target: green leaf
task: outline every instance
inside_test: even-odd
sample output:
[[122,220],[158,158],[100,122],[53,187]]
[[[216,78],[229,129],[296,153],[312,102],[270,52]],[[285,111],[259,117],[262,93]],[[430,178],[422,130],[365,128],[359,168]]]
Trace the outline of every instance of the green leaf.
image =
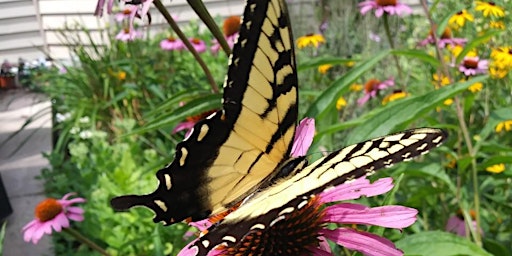
[[361,117],[361,125],[348,136],[347,144],[353,144],[366,139],[380,136],[391,133],[393,131],[402,130],[406,128],[409,124],[418,119],[424,114],[438,106],[446,99],[450,98],[466,90],[473,83],[485,80],[488,76],[482,76],[463,82],[455,83],[452,85],[443,87],[437,90],[432,91],[425,94],[414,97],[406,98],[402,100],[390,103],[379,109]]
[[0,255],[4,255],[2,254],[3,252],[3,243],[5,235],[6,226],[7,222],[4,222],[0,230]]
[[497,241],[493,240],[489,238],[484,238],[483,243],[485,249],[494,255],[512,255],[512,251],[511,251]]
[[300,71],[308,69],[315,68],[321,65],[330,64],[334,65],[339,64],[345,64],[356,61],[358,60],[351,59],[347,59],[335,57],[328,56],[326,57],[319,57],[305,61],[298,66],[297,71]]
[[179,108],[167,113],[162,113],[162,115],[151,120],[141,128],[135,130],[130,133],[123,135],[126,136],[138,133],[143,133],[165,127],[176,123],[184,120],[188,117],[193,116],[212,110],[220,108],[220,95],[216,94],[212,94],[187,102],[187,104]]
[[438,163],[428,163],[430,164],[410,162],[407,166],[403,168],[405,172],[409,175],[417,175],[423,178],[428,178],[424,176],[428,176],[433,177],[445,183],[454,194],[457,192],[457,187],[453,183],[450,177],[445,172],[443,167]]
[[424,50],[409,49],[407,50],[394,50],[393,49],[392,54],[416,58],[437,68],[440,64],[439,60],[431,55],[425,52]]
[[460,63],[462,59],[466,56],[467,53],[479,45],[487,42],[492,37],[500,33],[501,33],[501,31],[491,30],[489,31],[467,43],[464,48],[459,54],[456,59],[455,63]]
[[346,74],[335,81],[320,95],[310,107],[306,113],[306,117],[322,118],[330,106],[334,106],[335,103],[341,93],[348,89],[351,84],[363,74],[368,71],[380,61],[390,53],[390,51],[383,51],[378,54],[372,58],[358,65],[352,69]]
[[479,135],[479,139],[475,145],[476,152],[482,145],[482,143],[486,142],[488,137],[493,134],[494,134],[495,130],[495,128],[498,124],[499,123],[506,120],[512,120],[512,107],[506,107],[508,108],[503,108],[495,110],[496,111],[491,112],[489,121],[485,124],[484,128],[481,131]]
[[433,255],[440,256],[452,256],[456,255],[479,256],[493,256],[486,251],[470,241],[462,237],[460,237],[450,233],[438,231],[429,231],[407,236],[407,237],[396,242],[395,245],[403,251],[405,255],[422,255],[429,256]]

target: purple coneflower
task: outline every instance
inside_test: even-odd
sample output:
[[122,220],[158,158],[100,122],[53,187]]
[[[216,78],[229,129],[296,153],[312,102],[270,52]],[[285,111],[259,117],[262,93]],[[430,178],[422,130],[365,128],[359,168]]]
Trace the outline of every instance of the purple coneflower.
[[370,1],[365,1],[358,4],[361,9],[360,11],[363,15],[373,9],[375,10],[375,17],[381,17],[385,13],[389,15],[396,15],[401,16],[404,14],[412,14],[412,9],[407,5],[400,3],[396,0],[368,0]]
[[138,7],[133,5],[127,7],[122,11],[117,13],[114,17],[117,22],[121,22],[126,19],[132,20],[137,14]]
[[[452,33],[450,28],[446,27],[441,36],[437,38],[439,48],[443,48],[447,46],[447,45],[456,46],[460,46],[464,45],[467,41],[467,39],[461,38],[456,38],[452,37]],[[427,38],[420,42],[419,44],[420,46],[424,46],[428,44],[434,44],[434,40],[433,33],[435,33],[431,30]]]
[[[454,233],[460,236],[465,237],[467,233],[467,231],[465,223],[464,218],[461,211],[459,210],[456,215],[453,216],[449,218],[445,227],[446,231]],[[469,213],[472,219],[475,217],[475,211],[470,209]],[[472,220],[471,223],[475,229],[477,228],[477,224],[475,220]]]
[[140,38],[142,37],[142,33],[141,32],[134,29],[126,28],[122,30],[116,35],[115,39],[126,42],[127,41],[132,41],[138,38]]
[[189,40],[192,45],[197,52],[200,53],[205,52],[206,50],[206,45],[204,41],[200,39],[196,38],[190,38]]
[[182,41],[171,36],[161,41],[160,44],[161,49],[169,51],[176,50],[181,50],[185,47]]
[[83,203],[87,200],[83,198],[76,198],[68,200],[69,197],[75,193],[69,193],[59,200],[51,198],[48,198],[38,204],[35,209],[35,216],[36,218],[24,226],[22,230],[24,233],[24,241],[28,242],[30,241],[36,245],[45,233],[49,235],[53,232],[51,231],[61,232],[63,228],[68,228],[70,224],[69,220],[77,221],[79,222],[85,220],[83,215],[84,211],[82,208],[70,205],[77,203]]
[[463,73],[464,73],[465,76],[473,76],[479,74],[484,74],[487,72],[488,68],[488,60],[482,60],[477,56],[473,57],[465,56],[463,60],[459,67],[459,71]]
[[376,79],[370,79],[364,86],[364,96],[357,101],[360,106],[364,104],[370,99],[376,97],[378,92],[381,90],[394,86],[394,80],[391,78],[382,82]]
[[[97,16],[101,17],[103,15],[103,11],[105,3],[106,0],[98,0],[97,5],[95,10],[94,15]],[[114,1],[115,0],[107,0],[107,14],[111,14],[112,12]]]
[[[360,251],[366,255],[381,256],[403,255],[403,252],[396,248],[392,242],[375,234],[351,228],[355,225],[375,225],[390,228],[401,229],[412,225],[416,220],[417,210],[402,206],[391,206],[369,207],[360,204],[348,203],[338,203],[339,201],[352,200],[365,196],[369,197],[382,194],[391,190],[393,186],[391,178],[383,178],[371,183],[367,178],[363,177],[348,183],[342,184],[312,197],[306,206],[278,222],[268,229],[262,232],[260,237],[252,237],[252,241],[259,240],[262,244],[269,243],[278,244],[285,252],[289,245],[298,251],[309,252],[315,255],[331,255],[331,251],[325,240],[330,240],[350,250]],[[198,240],[194,240],[177,255],[189,255],[194,251],[189,247]],[[225,248],[217,246],[218,250],[211,251],[208,255],[217,255],[222,253]],[[244,242],[240,242],[240,250],[249,252],[252,248],[246,248]],[[342,226],[332,229],[328,228],[328,223],[334,223]]]

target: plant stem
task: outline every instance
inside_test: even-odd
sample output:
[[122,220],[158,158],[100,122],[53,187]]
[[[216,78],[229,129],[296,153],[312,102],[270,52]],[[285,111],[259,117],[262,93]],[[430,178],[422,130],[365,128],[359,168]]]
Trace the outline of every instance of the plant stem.
[[[479,232],[481,223],[480,212],[479,192],[478,183],[477,167],[475,158],[476,152],[472,144],[471,137],[465,121],[464,114],[459,97],[454,97],[454,102],[455,102],[457,118],[459,122],[459,126],[461,131],[471,159],[473,194],[473,199],[475,214],[476,226],[474,229],[470,218],[464,218],[467,226],[471,231],[475,243],[481,247],[482,245],[481,237]],[[437,57],[441,64],[442,72],[449,78],[450,83],[454,81],[450,76],[449,70],[441,54],[441,50],[438,44],[437,36],[435,32],[437,27],[432,18],[425,0],[421,0],[421,3],[426,16],[429,21],[432,31],[431,35],[433,39]],[[460,200],[458,205],[462,206]],[[441,75],[439,79],[443,79]]]
[[216,39],[219,43],[223,50],[228,56],[231,54],[231,50],[223,34],[210,14],[207,10],[202,0],[186,0],[192,8],[200,18],[206,25]]
[[153,2],[158,11],[163,15],[166,20],[173,30],[177,35],[183,42],[187,48],[192,54],[196,60],[203,70],[210,85],[214,93],[218,93],[219,89],[213,77],[206,64],[191,44],[189,40],[181,30],[167,10],[160,0],[154,0]]
[[[385,12],[383,16],[384,22],[384,26],[387,39],[391,49],[395,49],[394,43],[392,38],[389,25],[388,16]],[[402,71],[399,64],[398,56],[395,54],[393,54],[393,59],[394,59],[398,74],[398,77],[400,81],[403,81]],[[401,84],[402,87],[405,85]]]
[[71,228],[64,228],[63,230],[75,238],[79,241],[88,246],[92,249],[97,251],[98,252],[102,255],[106,256],[110,256],[111,255],[102,248],[92,241],[85,237],[77,231]]

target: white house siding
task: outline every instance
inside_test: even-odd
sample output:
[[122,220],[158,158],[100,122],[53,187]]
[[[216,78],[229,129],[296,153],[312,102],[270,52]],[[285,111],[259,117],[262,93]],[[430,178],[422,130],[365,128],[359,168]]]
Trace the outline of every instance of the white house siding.
[[[59,34],[58,30],[63,28],[66,24],[71,25],[78,23],[90,30],[94,37],[101,43],[101,30],[108,24],[113,21],[111,16],[107,15],[100,19],[93,16],[97,0],[0,0],[0,61],[7,59],[12,62],[16,62],[19,57],[30,60],[46,56],[43,52],[47,52],[54,58],[67,60],[70,56],[68,50]],[[315,8],[319,0],[292,0],[290,9],[293,15],[294,30],[301,33],[318,32],[318,23],[311,21],[316,19],[309,19],[315,16]],[[241,15],[245,0],[204,0],[205,4],[214,17],[219,16]],[[193,19],[198,19],[196,15],[188,5],[186,0],[163,0],[171,14],[175,16],[181,24]],[[151,11],[153,20],[149,29],[151,33],[168,29],[163,18],[153,7]],[[413,5],[416,14],[422,11],[418,0],[403,0],[403,2]]]
[[13,62],[17,61],[17,58],[21,56],[31,59],[36,58],[41,56],[40,48],[44,47],[43,32],[40,28],[40,23],[37,14],[37,2],[30,0],[0,0],[0,61],[7,59]]

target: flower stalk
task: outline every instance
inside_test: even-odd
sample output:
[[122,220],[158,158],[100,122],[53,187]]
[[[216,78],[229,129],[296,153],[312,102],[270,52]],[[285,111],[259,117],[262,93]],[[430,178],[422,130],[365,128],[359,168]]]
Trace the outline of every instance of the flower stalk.
[[219,28],[214,20],[206,8],[202,0],[186,0],[199,17],[205,24],[216,39],[219,43],[225,53],[229,56],[231,53],[231,49],[228,44],[222,32]]
[[160,0],[154,0],[153,2],[158,11],[163,15],[166,20],[178,37],[182,40],[186,47],[192,54],[204,72],[213,92],[218,94],[219,90],[218,87],[211,73],[203,59],[199,55],[183,32],[181,30]]
[[[466,224],[470,229],[474,240],[477,245],[481,247],[482,245],[481,234],[477,231],[480,229],[481,221],[480,216],[479,187],[477,176],[477,167],[475,157],[476,153],[472,144],[471,137],[465,120],[462,106],[459,97],[455,96],[454,101],[456,108],[456,113],[460,128],[471,159],[472,184],[473,188],[473,196],[475,213],[476,227],[471,226],[471,218],[465,218]],[[441,64],[442,72],[449,78],[450,82],[454,82],[450,75],[448,67],[442,57],[441,52],[436,33],[432,33],[432,37],[434,42],[434,47],[436,51],[436,55]],[[429,12],[426,0],[421,0],[421,4],[427,18],[433,31],[436,31],[436,26]],[[461,204],[460,209],[465,209]]]
[[77,231],[71,228],[66,228],[62,230],[74,237],[75,239],[88,246],[92,249],[98,252],[102,255],[106,256],[110,256],[111,255],[98,245],[81,234]]
[[[386,13],[384,13],[383,18],[384,22],[384,26],[387,39],[390,46],[390,48],[394,50],[395,48],[392,36],[391,35],[389,23],[388,18],[389,15]],[[393,54],[393,58],[397,69],[398,75],[400,81],[404,81],[401,79],[403,79],[401,67],[400,68],[398,57],[396,54]],[[401,82],[401,86],[403,87],[403,85]]]

